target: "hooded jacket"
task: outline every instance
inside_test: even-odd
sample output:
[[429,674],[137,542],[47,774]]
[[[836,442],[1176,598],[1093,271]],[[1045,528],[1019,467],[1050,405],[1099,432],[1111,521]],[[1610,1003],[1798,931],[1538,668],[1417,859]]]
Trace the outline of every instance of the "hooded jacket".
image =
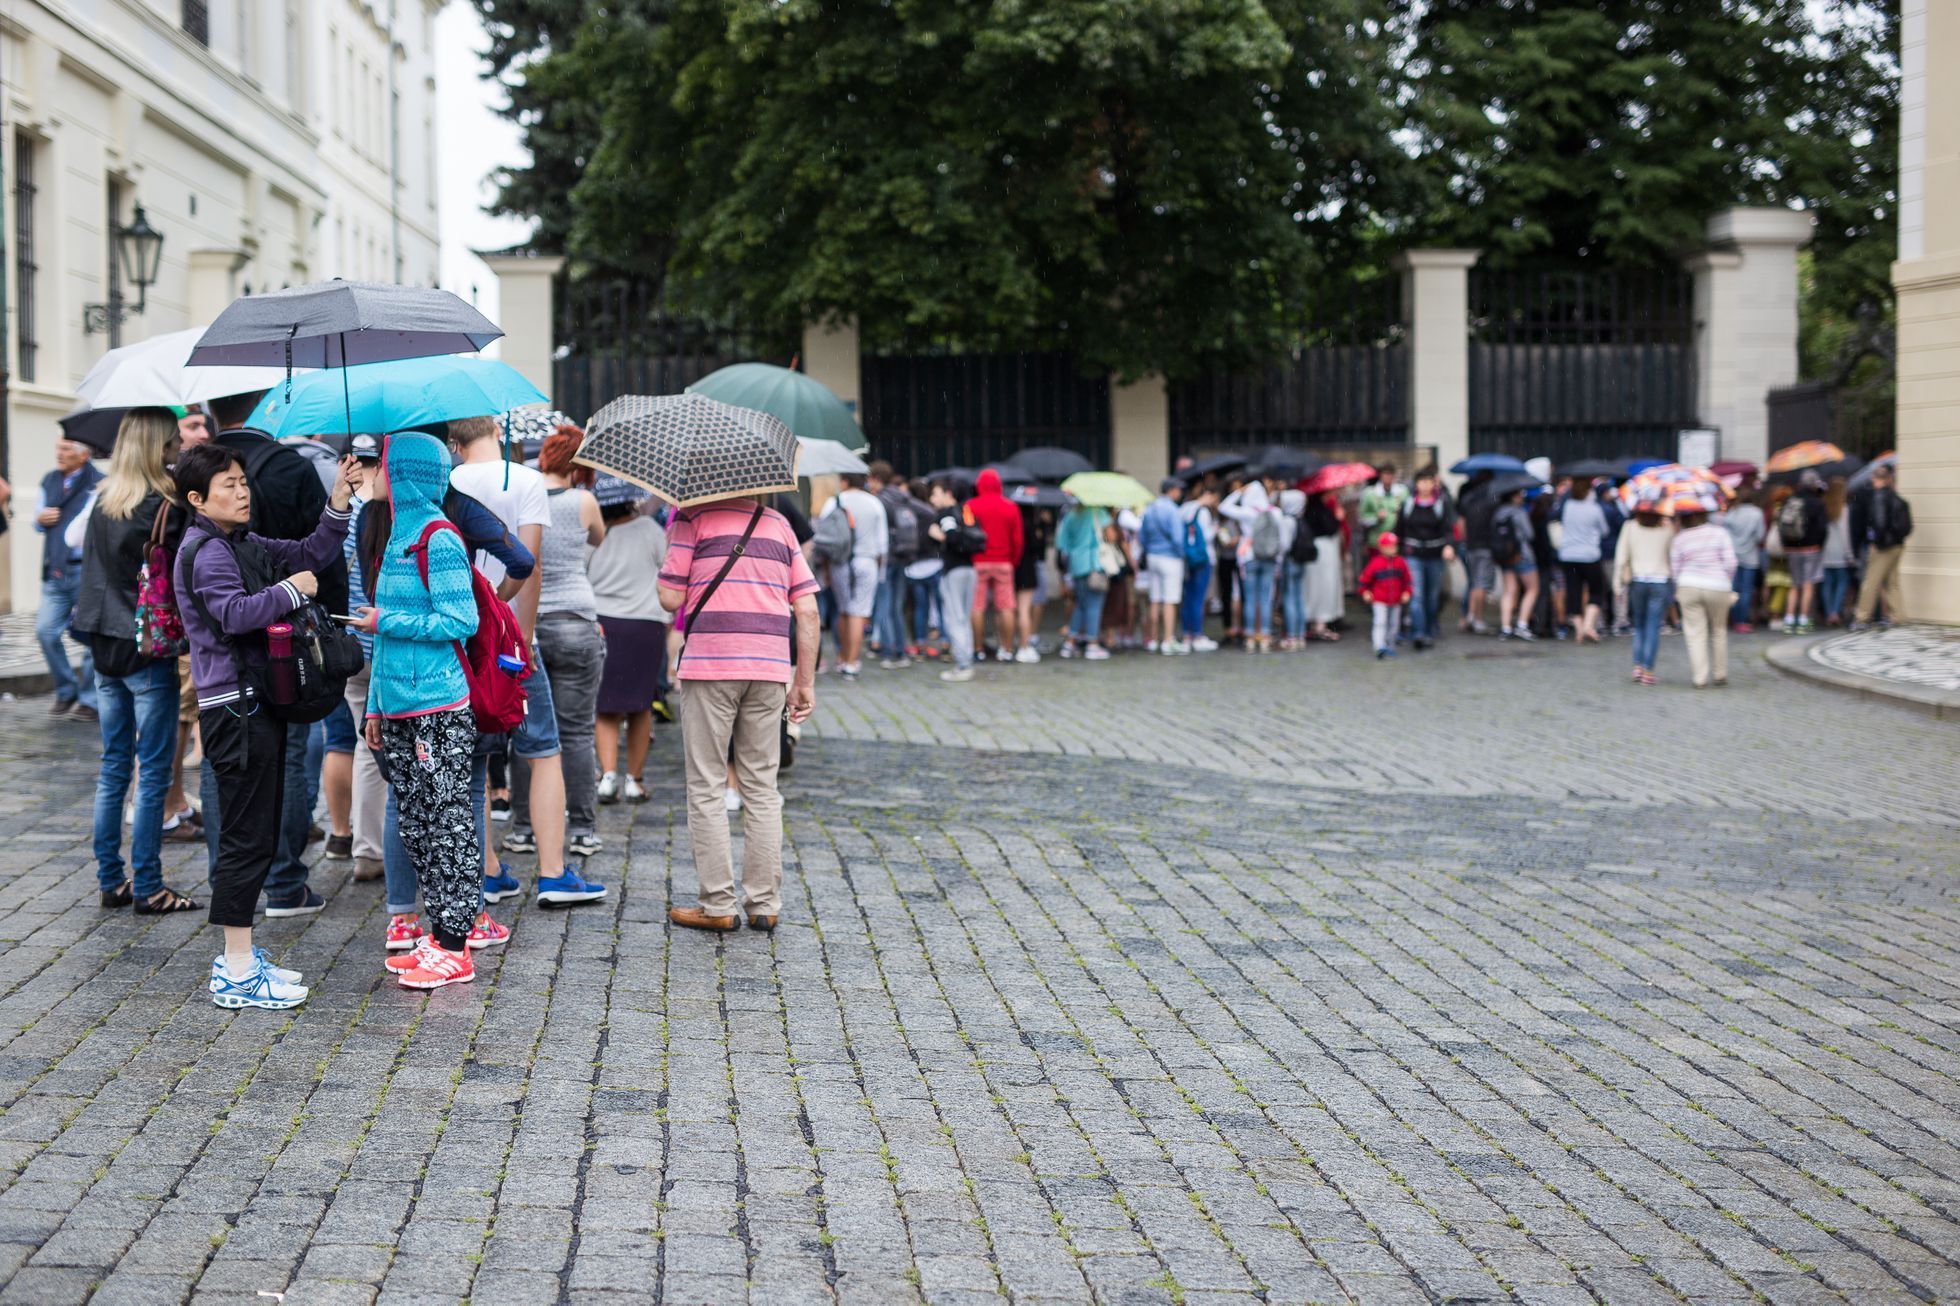
[[1000,476],[995,470],[988,468],[981,471],[977,479],[977,494],[968,504],[973,520],[986,531],[987,548],[972,559],[975,564],[1001,564],[1013,566],[1019,562],[1024,546],[1023,524],[1020,510],[1003,496]]
[[416,716],[468,707],[469,687],[455,643],[476,632],[477,618],[471,565],[465,544],[453,529],[435,533],[428,543],[428,581],[425,587],[415,550],[429,524],[445,521],[442,502],[449,487],[450,459],[442,442],[416,432],[390,435],[383,456],[393,523],[371,596],[380,614],[374,638],[367,715],[394,718]]

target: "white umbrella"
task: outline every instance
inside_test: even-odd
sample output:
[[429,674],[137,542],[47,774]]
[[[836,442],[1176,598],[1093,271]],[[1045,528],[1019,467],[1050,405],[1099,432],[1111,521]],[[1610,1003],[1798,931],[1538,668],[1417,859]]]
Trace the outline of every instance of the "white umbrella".
[[798,477],[826,475],[861,474],[867,473],[869,465],[839,442],[827,439],[799,437],[800,455],[797,466]]
[[282,367],[232,366],[189,366],[189,354],[207,328],[198,327],[155,336],[140,342],[110,350],[89,371],[77,389],[82,398],[93,408],[123,408],[139,406],[189,406],[224,396],[270,389],[283,384],[285,373]]

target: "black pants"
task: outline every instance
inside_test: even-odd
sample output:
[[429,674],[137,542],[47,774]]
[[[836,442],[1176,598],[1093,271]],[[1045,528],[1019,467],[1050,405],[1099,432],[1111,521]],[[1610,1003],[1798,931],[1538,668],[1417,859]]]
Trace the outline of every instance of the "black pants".
[[219,800],[218,850],[211,876],[210,923],[223,926],[251,926],[263,886],[279,848],[284,785],[287,726],[263,710],[241,717],[229,706],[201,711],[200,726],[204,754],[213,768]]

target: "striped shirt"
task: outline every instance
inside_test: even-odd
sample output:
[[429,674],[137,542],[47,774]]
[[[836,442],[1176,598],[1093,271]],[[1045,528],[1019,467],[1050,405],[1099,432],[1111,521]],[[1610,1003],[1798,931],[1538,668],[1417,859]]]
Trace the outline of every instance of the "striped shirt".
[[695,612],[695,604],[717,575],[754,515],[752,504],[716,503],[681,510],[668,528],[668,553],[658,579],[663,586],[685,590],[686,641],[678,672],[680,679],[791,682],[792,605],[796,599],[816,592],[818,585],[784,516],[765,509],[742,556],[735,562],[705,611]]
[[1737,562],[1732,540],[1727,530],[1717,523],[1708,522],[1679,533],[1672,541],[1669,552],[1673,578],[1680,587],[1726,591],[1731,589]]

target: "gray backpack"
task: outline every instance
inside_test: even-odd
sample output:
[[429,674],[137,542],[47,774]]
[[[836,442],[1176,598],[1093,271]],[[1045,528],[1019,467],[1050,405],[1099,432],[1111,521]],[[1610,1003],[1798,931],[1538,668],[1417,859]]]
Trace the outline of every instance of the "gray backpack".
[[846,564],[853,556],[854,548],[855,523],[849,511],[841,501],[836,501],[833,509],[822,516],[815,522],[812,543],[815,560],[826,565]]
[[1249,538],[1253,557],[1258,560],[1277,560],[1282,554],[1283,531],[1279,512],[1268,510],[1256,514],[1249,530]]

